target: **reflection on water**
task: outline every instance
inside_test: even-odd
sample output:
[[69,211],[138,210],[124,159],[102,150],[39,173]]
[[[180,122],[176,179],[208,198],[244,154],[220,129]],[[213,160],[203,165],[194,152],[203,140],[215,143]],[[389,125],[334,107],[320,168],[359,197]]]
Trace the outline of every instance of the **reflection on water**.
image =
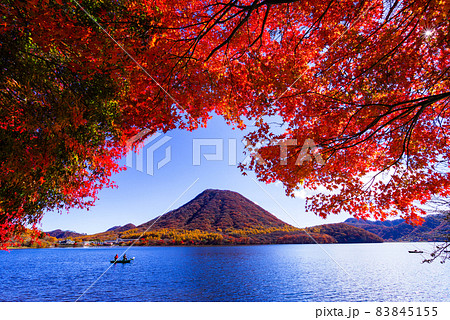
[[[114,265],[79,301],[450,301],[450,279],[448,275],[450,264],[421,264],[423,257],[419,254],[410,254],[406,251],[419,248],[429,252],[433,245],[425,243],[385,243],[381,244],[349,244],[309,245],[287,245],[212,247],[147,247],[131,248],[126,255],[137,258],[131,264]],[[0,301],[75,301],[110,265],[109,260],[117,253],[121,253],[125,248],[60,248],[48,249],[13,250],[0,253]]]

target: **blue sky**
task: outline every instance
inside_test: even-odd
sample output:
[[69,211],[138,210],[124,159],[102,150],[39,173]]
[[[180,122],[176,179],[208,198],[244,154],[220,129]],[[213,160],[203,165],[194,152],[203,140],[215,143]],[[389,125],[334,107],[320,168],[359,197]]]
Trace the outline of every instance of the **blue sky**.
[[[286,197],[281,183],[267,185],[256,181],[254,173],[250,172],[247,176],[243,176],[237,166],[229,163],[236,159],[237,164],[245,159],[241,141],[247,131],[233,130],[221,117],[214,117],[208,124],[208,128],[202,128],[191,132],[175,130],[159,136],[147,144],[141,152],[143,161],[143,172],[137,170],[136,154],[133,154],[132,166],[111,178],[118,184],[118,189],[105,189],[101,191],[96,205],[88,210],[71,210],[67,213],[48,212],[42,220],[40,228],[45,231],[59,229],[91,234],[104,231],[113,226],[131,223],[138,225],[164,213],[182,206],[206,189],[219,189],[236,191],[259,205],[287,223],[301,227],[343,221],[350,215],[329,216],[325,221],[311,213],[305,213],[305,201],[299,192],[299,198]],[[223,140],[223,156],[216,160],[206,159],[207,155],[216,153],[216,147],[204,145],[200,147],[200,161],[200,165],[193,165],[193,144],[201,145],[207,141],[215,143]],[[153,176],[145,172],[151,172],[147,167],[147,150],[158,143],[162,145],[153,152]],[[170,152],[170,161],[158,169],[158,162],[166,158],[166,152]],[[231,151],[231,161],[230,162],[230,150],[236,150],[236,158]],[[121,165],[125,165],[126,161],[122,158]],[[197,140],[199,139],[219,139],[217,140]]]

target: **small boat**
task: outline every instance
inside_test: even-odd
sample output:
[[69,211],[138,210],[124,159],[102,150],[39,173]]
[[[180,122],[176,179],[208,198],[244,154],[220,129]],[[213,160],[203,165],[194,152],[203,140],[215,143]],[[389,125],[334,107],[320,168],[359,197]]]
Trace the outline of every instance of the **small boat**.
[[134,258],[134,257],[130,259],[113,260],[110,261],[110,263],[123,263],[121,264],[129,263],[136,258]]
[[412,253],[423,253],[423,251],[419,250],[410,250],[407,252]]

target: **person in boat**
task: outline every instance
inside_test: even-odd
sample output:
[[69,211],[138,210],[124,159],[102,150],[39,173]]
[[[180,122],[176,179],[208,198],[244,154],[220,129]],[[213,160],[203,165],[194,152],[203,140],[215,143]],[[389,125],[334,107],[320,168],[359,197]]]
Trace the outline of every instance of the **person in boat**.
[[125,253],[123,256],[123,260],[127,260],[127,257]]
[[115,262],[117,260],[119,256],[118,255],[117,253],[114,258]]

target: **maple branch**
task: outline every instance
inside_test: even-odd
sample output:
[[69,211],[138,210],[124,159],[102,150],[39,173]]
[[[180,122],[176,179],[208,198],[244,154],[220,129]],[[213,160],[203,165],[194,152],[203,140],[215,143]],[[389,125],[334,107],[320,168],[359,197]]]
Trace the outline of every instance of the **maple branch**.
[[[412,133],[421,115],[427,107],[439,101],[446,99],[450,97],[450,92],[440,94],[407,101],[403,101],[392,105],[380,104],[373,104],[361,106],[350,118],[340,135],[337,137],[332,139],[321,141],[320,144],[332,155],[339,150],[352,148],[372,139],[385,128],[387,128],[396,121],[405,118],[419,108],[409,120],[404,122],[395,129],[396,130],[406,126],[407,128],[404,138],[402,149],[395,163],[398,163],[405,153],[408,155],[408,148]],[[351,122],[361,110],[371,106],[384,106],[388,107],[388,111],[376,117],[363,129],[351,135],[345,135],[345,131],[349,126]],[[378,125],[381,121],[390,115],[400,111],[403,110],[403,111],[382,124]],[[412,103],[412,105],[397,109],[396,107]],[[372,130],[369,134],[362,139],[358,139],[364,136],[364,134],[370,132],[368,131]]]
[[270,8],[272,6],[268,5],[264,16],[261,28],[261,30],[257,38],[251,43],[249,47],[252,47],[258,40],[262,39],[263,34],[266,22],[269,14]]
[[[224,24],[238,17],[241,17],[238,23],[221,43],[214,47],[204,61],[207,61],[218,51],[226,45],[227,47],[236,34],[250,18],[255,10],[259,9],[260,7],[267,6],[266,10],[260,30],[261,30],[259,34],[251,43],[247,48],[251,48],[258,40],[262,39],[262,37],[269,14],[270,6],[275,5],[288,4],[297,2],[300,0],[263,0],[265,1],[255,0],[251,5],[239,5],[236,0],[234,0],[227,3],[223,2],[217,2],[206,7],[209,8],[223,6],[219,10],[212,15],[208,20],[199,22],[180,27],[168,28],[166,29],[187,29],[195,26],[204,25],[204,27],[194,38],[188,39],[183,39],[184,41],[188,40],[193,41],[184,54],[178,58],[183,59],[194,54],[196,48],[199,43],[215,26]],[[238,11],[223,19],[233,8],[239,9]],[[159,27],[163,29],[165,27]]]
[[328,4],[325,10],[307,30],[297,43],[297,44],[294,49],[294,53],[296,53],[298,48],[303,41],[306,37],[311,31],[312,30],[317,28],[313,28],[325,17],[326,14],[329,10],[331,6],[334,2],[336,0],[331,0]]
[[247,14],[238,24],[231,32],[227,38],[220,44],[214,48],[211,52],[206,58],[205,60],[208,61],[214,54],[216,52],[221,48],[229,43],[234,36],[241,27],[247,22],[251,15],[252,11],[256,8],[258,4],[258,0],[255,0],[251,6],[247,9]]

